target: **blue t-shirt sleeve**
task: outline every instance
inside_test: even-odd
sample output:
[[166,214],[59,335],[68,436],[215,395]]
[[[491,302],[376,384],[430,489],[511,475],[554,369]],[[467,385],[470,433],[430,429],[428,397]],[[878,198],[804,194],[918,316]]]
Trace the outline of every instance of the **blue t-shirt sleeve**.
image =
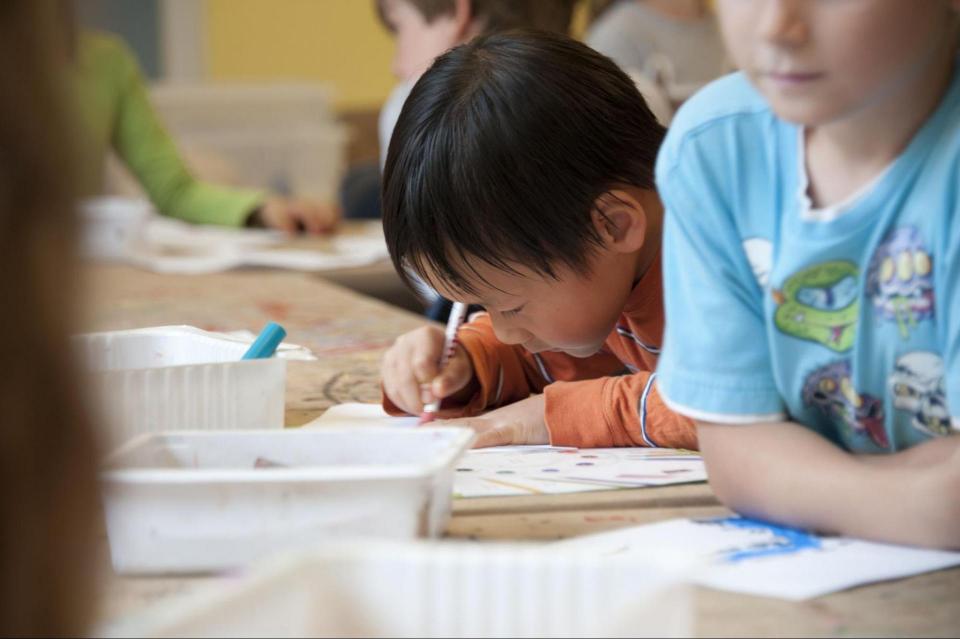
[[942,264],[940,270],[936,304],[943,319],[941,324],[945,381],[946,398],[954,429],[960,429],[960,201],[958,201],[953,210],[947,213],[947,221],[943,238]]
[[[698,420],[732,423],[775,421],[784,417],[784,404],[775,384],[763,314],[763,292],[746,253],[729,204],[732,182],[721,135],[705,141],[699,150],[694,142],[680,147],[681,140],[668,138],[657,167],[658,188],[666,208],[663,254],[666,325],[663,351],[658,367],[660,391],[674,410]],[[751,238],[763,248],[764,238]],[[736,180],[750,180],[751,176],[736,176]]]

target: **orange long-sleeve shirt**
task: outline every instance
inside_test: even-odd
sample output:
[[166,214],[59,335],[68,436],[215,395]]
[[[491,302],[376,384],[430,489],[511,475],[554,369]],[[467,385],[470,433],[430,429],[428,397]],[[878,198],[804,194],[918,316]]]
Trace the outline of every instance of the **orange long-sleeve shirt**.
[[[659,255],[631,292],[614,330],[608,337],[601,351],[590,358],[577,358],[561,353],[548,352],[533,354],[519,346],[506,345],[496,338],[488,315],[482,313],[459,330],[458,339],[472,360],[479,391],[457,411],[465,417],[521,400],[532,394],[544,392],[546,403],[545,419],[552,445],[583,447],[649,446],[697,449],[695,426],[692,421],[669,410],[657,393],[654,372],[662,339],[664,318],[660,259]],[[403,413],[384,396],[384,408],[393,415]]]

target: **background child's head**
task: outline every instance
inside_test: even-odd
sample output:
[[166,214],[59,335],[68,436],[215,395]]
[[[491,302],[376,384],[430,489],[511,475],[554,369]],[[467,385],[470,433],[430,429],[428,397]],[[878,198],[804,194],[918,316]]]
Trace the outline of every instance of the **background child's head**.
[[854,0],[834,1],[812,0],[718,0],[717,7],[727,47],[736,65],[745,71],[779,116],[790,121],[813,126],[837,120],[899,92],[920,92],[929,79],[944,76],[943,69],[956,54],[959,0],[925,0],[918,2],[898,0]]
[[419,76],[435,58],[454,46],[466,42],[476,35],[517,28],[529,28],[567,33],[569,29],[575,0],[377,0],[377,8],[382,21],[396,35],[396,49],[393,64],[394,74],[401,80],[412,80]]
[[[635,254],[642,246],[647,223],[643,208],[659,207],[654,190],[653,166],[664,132],[630,79],[610,60],[570,38],[539,32],[510,32],[476,39],[441,56],[414,87],[402,111],[389,148],[383,183],[384,227],[392,257],[400,273],[410,267],[445,296],[485,304],[503,341],[522,343],[530,349],[557,348],[583,356],[600,345],[612,327],[635,280]],[[524,324],[525,334],[506,335],[507,329]],[[549,297],[554,307],[542,303]]]

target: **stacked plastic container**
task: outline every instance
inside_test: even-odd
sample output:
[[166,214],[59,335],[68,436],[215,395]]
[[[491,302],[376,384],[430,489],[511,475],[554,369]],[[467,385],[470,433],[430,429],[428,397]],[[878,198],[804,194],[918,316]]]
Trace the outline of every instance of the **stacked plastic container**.
[[152,102],[166,125],[187,156],[214,157],[226,166],[239,184],[325,200],[334,200],[344,168],[345,149],[348,138],[346,129],[335,121],[331,105],[330,89],[322,85],[290,84],[206,84],[202,85],[157,85],[151,89]]
[[188,326],[168,326],[86,334],[75,337],[74,342],[88,370],[87,385],[91,387],[94,402],[105,419],[104,436],[110,446],[117,446],[138,435],[181,429],[223,430],[278,429],[283,428],[286,360],[278,358],[240,361],[250,343]]

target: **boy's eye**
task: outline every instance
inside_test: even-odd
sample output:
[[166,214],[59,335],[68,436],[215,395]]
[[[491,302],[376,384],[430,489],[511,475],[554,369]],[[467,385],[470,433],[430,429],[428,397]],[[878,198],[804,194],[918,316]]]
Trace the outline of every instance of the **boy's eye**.
[[501,311],[500,314],[505,317],[510,317],[514,316],[518,314],[522,311],[526,304],[520,306],[513,309]]

